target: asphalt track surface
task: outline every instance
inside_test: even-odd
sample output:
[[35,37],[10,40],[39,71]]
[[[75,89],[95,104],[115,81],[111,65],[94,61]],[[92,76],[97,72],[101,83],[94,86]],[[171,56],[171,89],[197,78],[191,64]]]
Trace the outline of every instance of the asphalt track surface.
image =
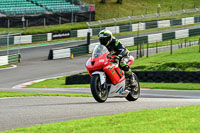
[[[142,90],[141,97],[138,101],[134,102],[127,102],[124,98],[108,99],[107,103],[100,104],[96,102],[93,98],[80,98],[58,97],[33,97],[11,98],[0,98],[0,131],[8,130],[12,129],[17,128],[27,127],[39,124],[55,122],[78,119],[96,116],[116,114],[126,112],[131,112],[140,110],[145,109],[153,109],[157,108],[170,107],[191,105],[195,105],[200,103],[200,91],[176,91],[146,90]],[[67,75],[86,71],[85,67],[85,63],[89,57],[89,55],[84,56],[80,57],[76,57],[72,59],[48,60],[47,57],[50,49],[58,47],[77,45],[86,43],[84,40],[79,42],[68,43],[38,47],[31,48],[21,49],[22,58],[22,62],[16,65],[19,66],[12,69],[0,70],[0,91],[36,92],[63,93],[81,93],[90,94],[90,90],[86,88],[75,88],[67,89],[59,88],[55,89],[51,88],[47,89],[22,89],[18,88],[16,89],[12,88],[12,87],[22,83],[47,78]],[[96,42],[98,40],[92,40],[92,42]]]
[[200,103],[200,99],[192,99],[158,98],[141,98],[135,102],[128,102],[124,99],[118,99],[120,98],[112,99],[108,99],[107,102],[101,104],[96,102],[93,98],[61,97],[26,97],[22,98],[10,98],[0,99],[0,131],[8,130],[16,128],[20,128],[27,127],[39,124],[42,124],[56,122],[79,119],[97,116],[109,115],[121,113],[126,112],[132,112],[145,109],[151,109],[162,108],[182,106],[191,105],[196,105]]

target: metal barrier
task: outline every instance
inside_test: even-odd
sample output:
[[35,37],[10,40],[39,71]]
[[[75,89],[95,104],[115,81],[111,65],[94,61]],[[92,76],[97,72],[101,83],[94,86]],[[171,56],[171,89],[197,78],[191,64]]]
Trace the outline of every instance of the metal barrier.
[[21,61],[21,54],[17,53],[19,54],[16,54],[8,55],[8,64],[10,64],[17,63]]
[[105,20],[101,20],[89,22],[87,22],[88,26],[88,28],[90,28],[94,26],[97,26],[102,27],[104,25],[108,24],[112,24],[116,26],[118,24],[116,23],[125,22],[130,22],[128,23],[132,24],[134,19],[134,21],[138,20],[140,22],[145,22],[145,19],[157,19],[155,20],[163,19],[163,17],[167,17],[172,18],[177,15],[185,15],[185,18],[187,14],[194,13],[199,13],[200,15],[200,8],[195,8],[193,9],[185,9],[177,11],[173,11],[161,13],[149,14],[140,15],[136,16],[130,16],[118,18],[107,19]]
[[56,59],[67,58],[71,57],[72,58],[76,56],[78,56],[88,54],[89,51],[88,50],[89,46],[88,48],[88,44],[82,44],[84,45],[80,45],[72,47],[65,47],[50,49],[48,57],[49,60]]
[[65,47],[50,49],[48,57],[49,60],[55,59],[66,58],[70,57],[72,58],[76,56],[79,56],[84,55],[89,53],[90,36],[90,35],[89,31],[87,34],[87,43],[85,44],[75,46],[71,47]]
[[17,54],[6,55],[4,56],[0,56],[0,66],[11,64],[15,63],[19,63],[21,60],[21,54],[17,53]]

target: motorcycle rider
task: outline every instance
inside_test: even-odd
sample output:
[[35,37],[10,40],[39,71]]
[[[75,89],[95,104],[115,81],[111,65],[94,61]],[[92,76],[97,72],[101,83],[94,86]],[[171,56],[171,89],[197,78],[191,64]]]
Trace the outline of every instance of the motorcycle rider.
[[115,38],[109,30],[103,30],[101,31],[100,31],[98,36],[99,38],[100,43],[106,47],[110,53],[109,52],[109,56],[112,55],[116,55],[120,58],[115,58],[116,61],[119,60],[119,65],[121,69],[125,72],[125,76],[129,78],[130,86],[134,86],[133,75],[131,70],[129,66],[128,67],[129,56],[130,56],[129,52],[120,42],[120,41]]

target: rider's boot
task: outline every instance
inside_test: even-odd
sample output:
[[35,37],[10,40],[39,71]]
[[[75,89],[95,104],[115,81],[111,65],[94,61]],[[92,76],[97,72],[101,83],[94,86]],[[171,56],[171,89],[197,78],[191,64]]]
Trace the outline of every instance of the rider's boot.
[[131,87],[132,87],[136,86],[134,80],[135,80],[133,76],[133,72],[130,70],[125,73],[125,76],[126,74],[129,79],[129,83]]

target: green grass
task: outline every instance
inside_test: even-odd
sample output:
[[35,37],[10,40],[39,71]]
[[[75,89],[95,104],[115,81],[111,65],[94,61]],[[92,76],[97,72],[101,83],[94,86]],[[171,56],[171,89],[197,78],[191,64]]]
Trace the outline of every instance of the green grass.
[[107,116],[94,117],[85,119],[69,121],[56,123],[47,124],[39,125],[27,128],[16,129],[8,131],[2,133],[38,133],[38,132],[47,133],[87,133],[143,133],[197,133],[200,129],[199,123],[200,119],[200,105],[195,106],[177,107],[172,108],[168,108],[149,110],[151,109],[136,112],[124,113],[115,115]]
[[[140,87],[142,88],[159,89],[163,89],[180,90],[200,90],[200,83],[152,83],[140,82]],[[69,85],[65,85],[65,77],[59,77],[61,78],[52,79],[48,79],[44,81],[39,82],[26,87],[27,88],[84,88],[90,88],[90,85],[88,84],[81,84]]]
[[3,97],[23,97],[38,96],[59,96],[74,97],[91,97],[91,95],[87,94],[70,94],[56,93],[28,93],[18,92],[14,92],[0,91],[0,95],[1,99]]
[[89,88],[89,85],[85,84],[71,85],[65,85],[65,80],[66,76],[57,78],[49,79],[36,83],[33,84],[26,87],[27,88]]
[[8,65],[2,65],[4,66],[0,66],[0,69],[6,68],[10,68],[12,66]]
[[[34,26],[25,28],[23,33],[24,35],[33,34],[51,33],[52,32],[67,31],[71,30],[78,29],[88,28],[86,22],[81,22],[79,23],[68,23],[59,25],[55,25],[41,26]],[[4,33],[13,32],[21,32],[22,30],[22,28],[0,28],[0,32]]]
[[[36,83],[26,87],[27,88],[66,88],[65,81],[65,77],[66,79],[65,75],[64,77],[49,79],[48,79],[44,81],[42,81],[38,83]],[[73,88],[72,85],[71,87]]]
[[[170,12],[170,8],[172,5],[172,10],[174,11],[178,10],[182,10],[182,4],[184,4],[184,9],[189,9],[194,8],[194,3],[196,3],[196,7],[200,7],[200,4],[198,0],[194,0],[190,1],[186,0],[163,0],[160,1],[156,0],[134,0],[123,0],[123,4],[116,4],[116,0],[107,0],[105,5],[98,2],[101,0],[83,0],[86,2],[91,4],[95,4],[96,6],[95,11],[96,9],[96,18],[97,20],[102,19],[116,18],[121,17],[130,16],[134,16],[143,14],[147,13],[147,14],[157,13],[157,9],[159,2],[161,6],[160,11],[161,12]],[[147,12],[146,11],[147,8]]]
[[[162,83],[146,82],[140,82],[140,87],[142,88],[157,89],[161,89],[178,90],[200,90],[200,83]],[[50,79],[37,83],[34,84],[26,87],[27,88],[84,88],[90,88],[90,85],[88,84],[79,84],[69,85],[65,85],[64,86],[65,80],[62,79],[66,77],[62,77],[57,79],[57,82],[55,82],[55,79]]]
[[132,67],[133,70],[163,70],[168,70],[189,71],[200,71],[200,67],[199,63],[200,63],[199,57],[200,55],[199,50],[199,46],[190,46],[192,47],[182,48],[183,49],[174,50],[172,55],[171,56],[170,52],[166,52],[152,55],[149,56],[149,58],[144,57],[142,58],[136,59]]
[[140,82],[140,84],[141,88],[145,88],[156,89],[162,89],[177,90],[200,90],[200,83],[161,83],[145,82]]

